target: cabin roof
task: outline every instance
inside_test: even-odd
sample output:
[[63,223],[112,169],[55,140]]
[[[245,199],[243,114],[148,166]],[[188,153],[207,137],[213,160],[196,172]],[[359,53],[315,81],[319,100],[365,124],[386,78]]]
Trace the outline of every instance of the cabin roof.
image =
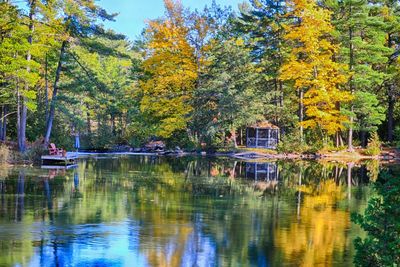
[[254,124],[249,126],[248,128],[256,128],[273,129],[279,129],[279,127],[267,121],[262,121],[258,122]]

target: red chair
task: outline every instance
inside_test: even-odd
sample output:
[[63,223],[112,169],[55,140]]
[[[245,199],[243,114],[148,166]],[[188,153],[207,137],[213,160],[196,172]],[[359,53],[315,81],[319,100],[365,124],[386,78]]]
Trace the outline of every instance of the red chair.
[[49,153],[50,155],[63,156],[64,154],[64,150],[62,149],[58,149],[54,143],[50,143],[49,146]]

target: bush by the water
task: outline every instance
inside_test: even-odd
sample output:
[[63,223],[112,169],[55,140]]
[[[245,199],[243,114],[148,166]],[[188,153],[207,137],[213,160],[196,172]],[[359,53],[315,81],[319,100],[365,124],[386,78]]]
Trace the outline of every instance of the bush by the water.
[[47,149],[43,144],[43,143],[42,139],[40,139],[31,144],[31,145],[28,149],[24,154],[24,159],[34,164],[39,164],[41,161],[41,156],[47,154]]
[[310,148],[308,145],[303,142],[300,141],[300,135],[296,133],[292,133],[294,134],[289,134],[283,135],[277,147],[277,151],[281,153],[303,153],[309,150]]
[[377,133],[375,131],[371,136],[368,142],[368,145],[364,152],[365,155],[372,156],[376,156],[380,154],[381,152],[381,146],[382,144]]
[[11,152],[10,154],[10,150],[7,145],[3,144],[0,144],[0,163],[2,164],[7,163],[7,162],[9,159]]

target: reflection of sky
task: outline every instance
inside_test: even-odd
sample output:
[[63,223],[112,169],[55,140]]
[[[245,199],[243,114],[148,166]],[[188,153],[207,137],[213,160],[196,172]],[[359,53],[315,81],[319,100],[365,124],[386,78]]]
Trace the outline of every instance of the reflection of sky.
[[183,256],[182,261],[184,266],[213,266],[217,265],[216,248],[215,243],[211,241],[209,237],[201,235],[199,232],[195,231],[194,230],[188,239]]
[[[103,224],[95,225],[77,225],[65,230],[51,229],[49,234],[51,239],[42,247],[37,247],[35,255],[29,265],[32,266],[53,266],[57,263],[61,266],[146,266],[146,260],[144,256],[140,254],[139,250],[137,234],[137,226],[133,225],[128,221],[124,222],[104,225]],[[68,240],[70,235],[73,240]],[[40,235],[36,237],[40,239]]]
[[[32,230],[34,243],[36,244],[35,254],[31,259],[29,266],[111,266],[149,266],[145,255],[140,250],[140,241],[138,235],[140,226],[128,220],[120,223],[106,224],[78,225],[69,227],[63,226],[51,226],[47,224],[36,224]],[[168,259],[173,253],[177,245],[184,245],[185,249],[181,260],[183,266],[214,266],[216,261],[216,252],[215,245],[208,236],[203,236],[200,232],[194,231],[184,244],[169,244],[166,248],[162,248],[166,253]]]

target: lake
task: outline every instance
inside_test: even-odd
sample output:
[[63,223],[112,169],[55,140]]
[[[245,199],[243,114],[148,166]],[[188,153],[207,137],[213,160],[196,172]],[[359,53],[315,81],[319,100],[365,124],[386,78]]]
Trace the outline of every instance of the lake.
[[371,185],[379,173],[379,163],[371,161],[364,164],[319,163],[310,161],[244,162],[226,158],[120,156],[90,157],[78,160],[78,167],[64,170],[23,167],[0,168],[0,266],[317,266],[352,266],[354,252],[353,239],[364,234],[350,219],[351,213],[362,212],[373,193]]

